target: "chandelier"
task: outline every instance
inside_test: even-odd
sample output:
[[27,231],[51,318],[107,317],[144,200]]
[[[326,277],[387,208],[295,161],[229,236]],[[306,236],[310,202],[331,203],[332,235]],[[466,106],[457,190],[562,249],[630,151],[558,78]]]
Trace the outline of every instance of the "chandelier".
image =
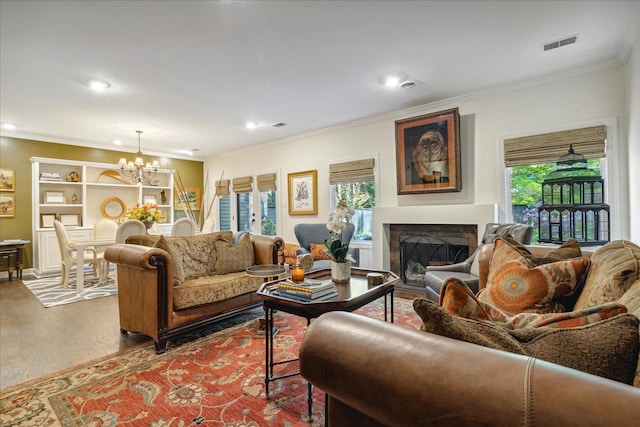
[[131,179],[135,183],[143,183],[152,184],[152,178],[154,178],[160,165],[155,159],[152,163],[147,162],[146,166],[142,158],[142,154],[140,146],[140,134],[144,131],[136,130],[138,134],[138,150],[135,162],[129,162],[124,158],[120,159],[119,164],[123,175]]

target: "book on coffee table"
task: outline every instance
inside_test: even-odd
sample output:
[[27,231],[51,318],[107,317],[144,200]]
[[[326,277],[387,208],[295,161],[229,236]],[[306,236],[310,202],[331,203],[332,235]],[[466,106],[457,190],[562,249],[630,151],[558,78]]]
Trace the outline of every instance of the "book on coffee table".
[[290,295],[296,296],[307,300],[311,300],[323,297],[330,294],[337,294],[334,284],[330,281],[324,281],[306,282],[298,283],[288,280],[277,283],[277,290],[279,294]]

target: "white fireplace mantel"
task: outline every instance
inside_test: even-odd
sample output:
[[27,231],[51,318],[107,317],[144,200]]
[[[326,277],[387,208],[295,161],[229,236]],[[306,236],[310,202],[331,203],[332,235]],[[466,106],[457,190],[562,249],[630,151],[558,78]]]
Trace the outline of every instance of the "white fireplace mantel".
[[499,222],[499,210],[497,204],[474,204],[472,205],[448,205],[418,206],[388,207],[378,207],[372,209],[373,234],[372,249],[373,264],[386,270],[390,269],[389,238],[389,224],[477,224],[479,236],[479,241],[487,223]]

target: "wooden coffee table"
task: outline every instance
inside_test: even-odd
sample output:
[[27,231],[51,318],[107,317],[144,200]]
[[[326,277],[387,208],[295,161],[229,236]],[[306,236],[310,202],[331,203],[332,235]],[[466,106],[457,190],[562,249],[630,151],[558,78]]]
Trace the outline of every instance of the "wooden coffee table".
[[[379,298],[384,297],[385,306],[384,313],[384,320],[389,321],[388,312],[390,316],[390,320],[393,324],[393,301],[394,285],[400,280],[393,272],[356,268],[352,268],[350,283],[342,284],[335,284],[338,295],[330,299],[318,301],[303,302],[275,294],[279,280],[275,280],[264,283],[257,291],[264,304],[266,324],[265,351],[265,389],[267,397],[269,396],[269,383],[276,380],[298,375],[299,371],[293,372],[279,376],[274,376],[273,370],[274,366],[297,361],[298,358],[274,362],[273,353],[273,314],[276,310],[285,312],[305,318],[308,326],[314,318],[331,311],[344,311],[351,312]],[[330,268],[309,273],[304,277],[323,280],[332,278]],[[383,283],[376,285],[369,285],[367,279],[367,273],[381,273],[384,279]],[[308,383],[308,414],[311,419],[312,413],[312,385]]]

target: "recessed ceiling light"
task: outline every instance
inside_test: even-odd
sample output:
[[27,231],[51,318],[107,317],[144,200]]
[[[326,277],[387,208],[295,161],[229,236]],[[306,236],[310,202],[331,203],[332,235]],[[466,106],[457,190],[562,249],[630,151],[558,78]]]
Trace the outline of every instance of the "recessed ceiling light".
[[248,129],[252,129],[256,127],[257,127],[258,124],[255,122],[247,122],[246,124],[246,128]]
[[187,155],[192,156],[194,155],[194,152],[190,150],[178,150],[178,153]]
[[400,80],[398,77],[394,76],[390,76],[385,79],[385,85],[388,87],[397,87],[400,81]]
[[15,130],[16,126],[14,124],[10,123],[3,123],[2,126],[3,129],[8,130]]
[[105,81],[100,80],[96,79],[92,79],[87,81],[87,83],[91,89],[95,91],[99,91],[100,92],[105,90],[110,87],[110,84]]

